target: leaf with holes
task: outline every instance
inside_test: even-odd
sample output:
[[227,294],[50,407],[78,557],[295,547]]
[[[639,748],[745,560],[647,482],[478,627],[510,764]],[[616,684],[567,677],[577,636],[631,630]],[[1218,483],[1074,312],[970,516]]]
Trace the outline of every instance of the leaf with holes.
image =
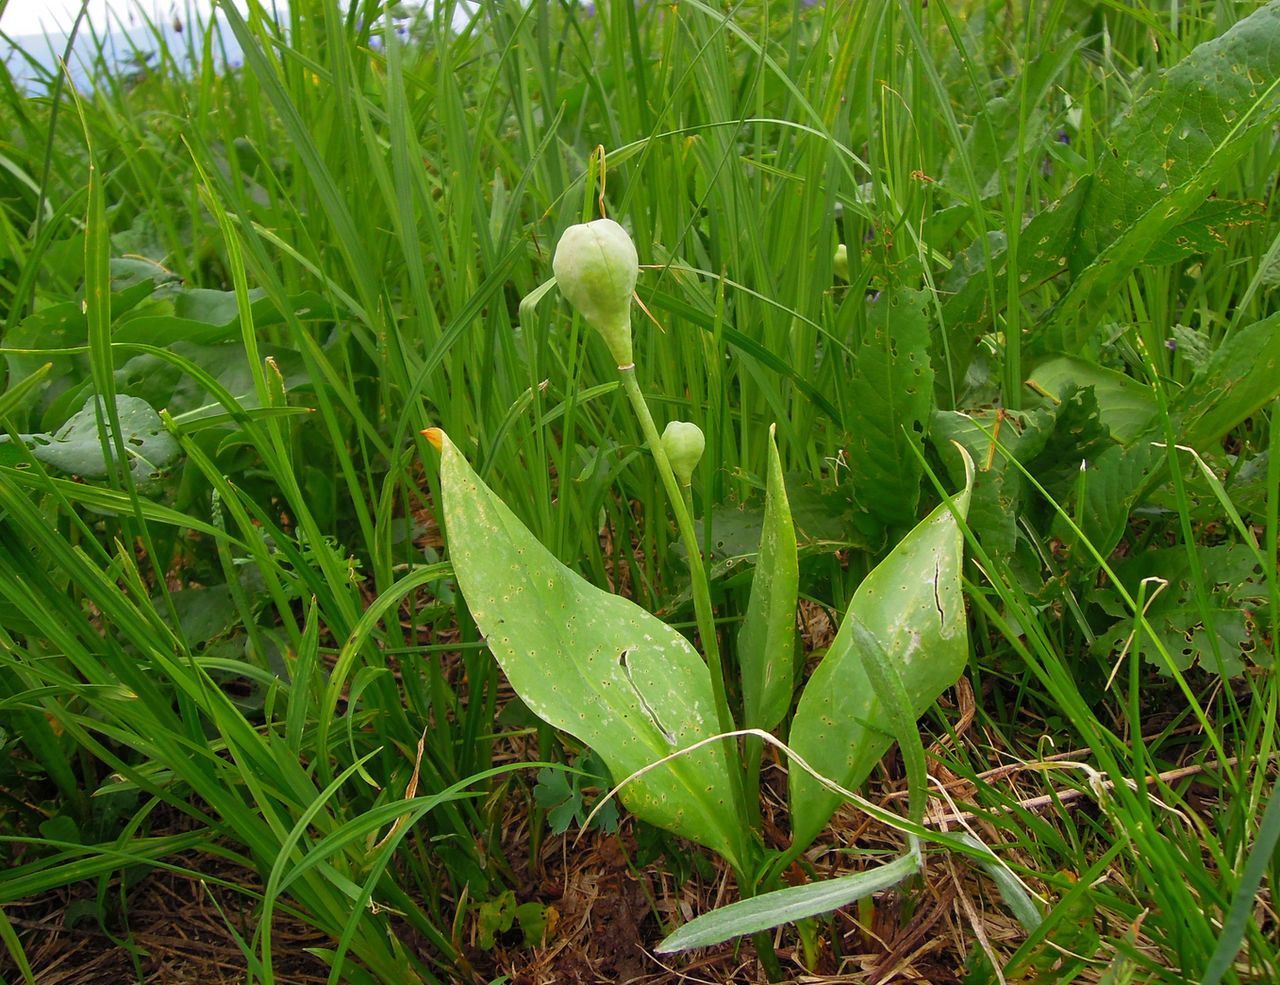
[[[956,516],[945,502],[918,524],[858,586],[837,636],[801,696],[788,741],[792,749],[820,774],[851,790],[861,784],[892,743],[890,719],[861,663],[866,657],[855,644],[854,624],[859,621],[896,663],[914,715],[922,715],[945,689],[957,681],[967,661],[967,625],[960,580],[964,542]],[[789,776],[795,846],[811,844],[841,800],[802,770],[793,768]],[[974,474],[972,460],[965,452],[966,486],[951,501],[961,518],[967,515]]]
[[[1184,672],[1197,662],[1203,669],[1229,678],[1243,673],[1247,661],[1261,665],[1269,663],[1269,648],[1260,644],[1256,613],[1265,609],[1268,594],[1264,570],[1251,550],[1240,544],[1197,548],[1197,560],[1207,597],[1203,607],[1197,597],[1191,559],[1183,547],[1149,550],[1118,564],[1115,574],[1135,598],[1143,581],[1148,583],[1146,617],[1150,630],[1162,641],[1174,666]],[[1097,637],[1092,649],[1099,657],[1111,664],[1134,647],[1135,621],[1112,588],[1098,588],[1090,598],[1118,621]],[[1168,669],[1148,638],[1137,640],[1144,658],[1166,674]]]
[[1073,273],[1071,285],[1058,303],[1043,339],[1051,347],[1074,353],[1095,331],[1098,321],[1092,315],[1152,249],[1199,210],[1215,186],[1258,140],[1268,140],[1280,113],[1280,0],[1273,0],[1215,39],[1204,43],[1154,81],[1113,128],[1091,181],[1086,182],[1069,241],[1044,245],[1033,220],[1025,232],[1025,242],[1033,249],[1066,256]]
[[[62,471],[88,479],[103,479],[108,473],[108,460],[104,455],[104,444],[111,454],[111,462],[115,461],[116,447],[104,414],[102,426],[106,436],[101,435],[93,397],[54,434],[26,435],[24,439],[37,459]],[[165,429],[158,414],[145,400],[117,394],[116,401],[124,447],[135,482],[142,485],[160,477],[161,473],[177,459],[180,450],[176,441]]]
[[[1155,77],[1111,129],[1099,151],[1096,170],[1083,176],[1057,203],[1034,217],[1020,235],[1017,260],[1018,278],[1029,290],[1064,274],[1070,280],[1048,317],[1041,319],[1028,343],[1036,353],[1078,352],[1102,324],[1096,314],[1138,264],[1169,262],[1171,248],[1204,246],[1242,219],[1204,205],[1215,187],[1248,152],[1269,139],[1280,113],[1280,0],[1271,0],[1216,38],[1201,44],[1170,69]],[[994,317],[988,279],[977,264],[946,284],[950,293],[943,309],[954,376],[962,378],[978,336],[990,330]],[[1003,279],[1009,258],[1001,243],[992,243],[990,264]]]
[[[441,433],[441,489],[451,560],[470,612],[515,691],[538,717],[586,743],[599,754],[616,783],[718,732],[708,668],[687,640],[675,630],[630,601],[598,589],[559,562],[476,475],[461,452]],[[714,849],[739,867],[746,857],[744,827],[732,806],[726,754],[719,744],[711,744],[653,769],[624,787],[622,801],[638,817]]]
[[856,504],[886,527],[907,529],[916,521],[922,469],[917,456],[933,410],[933,372],[930,365],[928,323],[923,292],[902,289],[890,292],[867,309],[868,323],[861,345],[857,348],[853,380],[850,386],[851,473]]

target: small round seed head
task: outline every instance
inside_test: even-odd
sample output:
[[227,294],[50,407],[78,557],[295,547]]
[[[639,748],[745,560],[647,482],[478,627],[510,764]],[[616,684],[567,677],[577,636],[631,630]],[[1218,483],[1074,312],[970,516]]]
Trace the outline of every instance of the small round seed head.
[[561,292],[590,325],[600,332],[619,366],[628,366],[633,362],[630,317],[630,304],[638,276],[638,254],[630,237],[622,226],[610,219],[601,219],[571,226],[560,237],[553,259],[553,271]]
[[666,427],[661,437],[661,443],[664,451],[679,482],[684,486],[690,485],[692,474],[699,462],[705,450],[705,437],[700,428],[692,423],[672,420]]

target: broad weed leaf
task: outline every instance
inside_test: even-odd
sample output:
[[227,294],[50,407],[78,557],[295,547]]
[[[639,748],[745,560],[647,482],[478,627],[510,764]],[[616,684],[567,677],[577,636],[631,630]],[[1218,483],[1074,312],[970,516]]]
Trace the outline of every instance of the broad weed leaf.
[[930,338],[923,292],[898,288],[869,306],[867,330],[856,352],[854,374],[850,389],[852,399],[847,425],[851,435],[852,480],[856,505],[888,528],[907,529],[916,521],[922,471],[917,454],[928,427],[933,407],[933,374],[929,356]]
[[1161,76],[1138,98],[1114,129],[1091,181],[1087,183],[1069,242],[1044,242],[1034,220],[1023,235],[1040,261],[1066,256],[1073,271],[1072,285],[1056,307],[1054,322],[1042,341],[1074,352],[1094,333],[1097,319],[1089,317],[1165,235],[1194,215],[1221,178],[1252,148],[1255,140],[1269,135],[1280,115],[1280,0],[1273,0],[1214,40],[1203,43]]
[[[1053,206],[1033,218],[1021,235],[1017,259],[1019,279],[1030,289],[1064,274],[1070,279],[1061,298],[1030,341],[1039,354],[1079,351],[1101,323],[1094,315],[1135,267],[1144,262],[1168,262],[1169,242],[1211,240],[1218,217],[1203,203],[1236,163],[1272,131],[1280,113],[1280,0],[1272,0],[1211,41],[1199,45],[1176,65],[1159,75],[1116,123],[1099,155],[1096,170],[1081,177]],[[977,264],[969,275],[949,284],[950,296],[943,309],[954,373],[959,378],[967,367],[977,335],[990,330],[993,314],[987,281]],[[990,261],[1003,274],[1010,257],[1002,247]]]
[[[90,397],[81,409],[54,434],[27,436],[32,454],[46,464],[88,479],[99,479],[107,476],[110,465],[104,453],[104,439],[101,435],[94,397]],[[178,444],[165,428],[158,414],[146,401],[131,396],[117,395],[115,399],[129,465],[136,482],[146,485],[178,458],[180,451]],[[106,447],[114,458],[115,447],[110,438],[110,424],[103,424],[107,432]]]
[[1206,364],[1172,403],[1171,412],[1178,426],[1178,441],[1201,450],[1208,450],[1227,432],[1280,394],[1280,313],[1234,331],[1213,353]]
[[[893,728],[862,663],[866,656],[855,643],[854,621],[861,623],[895,662],[915,717],[924,713],[945,689],[957,681],[967,661],[967,625],[960,581],[964,542],[957,519],[945,502],[919,523],[859,585],[836,637],[823,660],[805,687],[791,728],[789,746],[820,773],[850,790],[859,786],[891,745]],[[817,836],[841,800],[802,770],[793,769],[789,775],[795,846],[807,845]],[[973,482],[973,464],[965,452],[966,484],[951,502],[962,517],[967,513]]]
[[[539,718],[585,742],[605,761],[615,783],[718,732],[708,668],[685,637],[634,603],[596,588],[557,560],[478,477],[460,451],[441,433],[443,508],[453,568],[472,616],[517,694]],[[732,806],[728,769],[722,747],[718,742],[677,758],[630,782],[621,792],[623,803],[638,817],[713,849],[739,867],[744,859],[744,827]]]

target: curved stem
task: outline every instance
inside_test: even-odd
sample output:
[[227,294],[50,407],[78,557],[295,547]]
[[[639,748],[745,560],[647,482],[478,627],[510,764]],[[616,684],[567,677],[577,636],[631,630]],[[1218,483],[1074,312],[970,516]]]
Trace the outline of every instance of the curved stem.
[[[677,521],[677,525],[688,555],[696,622],[710,673],[719,730],[727,733],[736,729],[728,703],[724,671],[720,655],[708,580],[693,522],[692,492],[689,486],[682,487],[675,476],[661,443],[660,437],[635,375],[634,365],[618,368],[624,388],[640,423],[647,444],[653,456]],[[743,765],[735,740],[725,739],[731,797],[744,830],[751,830],[758,822],[758,811],[748,812],[744,783]],[[753,944],[769,982],[783,981],[783,975],[769,933],[753,934]],[[755,877],[745,869],[735,866],[740,895],[745,898],[755,895],[756,886]],[[752,845],[748,838],[741,854],[741,866],[751,865]]]
[[[710,673],[718,727],[721,732],[730,732],[736,728],[728,703],[724,672],[719,650],[708,581],[690,510],[662,446],[659,434],[637,380],[633,366],[618,368],[625,390],[639,421],[648,447],[655,460],[688,555],[696,622]],[[742,767],[735,742],[726,738],[731,789],[738,815],[746,827],[748,820],[742,776]]]

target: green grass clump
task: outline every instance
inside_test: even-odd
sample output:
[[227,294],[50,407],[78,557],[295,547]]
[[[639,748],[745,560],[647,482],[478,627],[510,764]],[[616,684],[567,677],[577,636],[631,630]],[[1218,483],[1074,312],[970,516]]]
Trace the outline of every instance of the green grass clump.
[[[558,304],[521,305],[548,279],[559,233],[608,209],[639,246],[634,379],[658,417],[701,427],[706,451],[691,486],[727,662],[747,606],[773,425],[797,529],[801,594],[817,609],[843,614],[860,581],[964,476],[958,441],[979,465],[966,529],[972,719],[940,707],[925,719],[933,775],[954,778],[957,806],[1010,869],[1039,892],[1043,921],[1015,941],[972,940],[969,980],[1272,981],[1280,977],[1275,918],[1280,516],[1280,142],[1280,2],[827,3],[445,3],[395,19],[373,3],[295,3],[281,23],[254,0],[244,16],[226,4],[224,38],[188,10],[189,52],[162,45],[153,66],[76,93],[53,78],[29,94],[0,71],[0,312],[7,388],[0,395],[0,833],[13,858],[0,880],[0,906],[94,881],[100,919],[119,927],[117,882],[143,866],[232,862],[257,871],[258,933],[240,940],[253,981],[274,981],[270,912],[282,910],[326,934],[333,981],[451,981],[479,975],[466,928],[529,864],[504,838],[505,802],[529,803],[534,854],[546,824],[530,793],[534,773],[494,753],[524,729],[548,763],[571,760],[554,733],[502,704],[501,678],[460,599],[439,530],[437,461],[420,431],[438,425],[550,553],[598,586],[619,589],[685,631],[695,622],[688,566],[608,348]],[[26,935],[4,918],[0,936],[21,975]],[[243,65],[222,67],[225,38],[242,50]],[[801,927],[810,959],[826,931]]]

